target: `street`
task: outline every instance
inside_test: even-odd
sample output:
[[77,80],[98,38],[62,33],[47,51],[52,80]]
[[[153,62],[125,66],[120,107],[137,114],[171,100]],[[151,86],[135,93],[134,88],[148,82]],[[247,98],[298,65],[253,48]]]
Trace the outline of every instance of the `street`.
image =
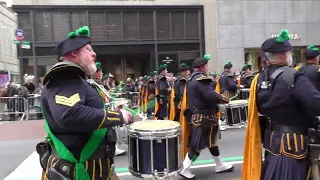
[[[41,173],[41,169],[39,163],[38,156],[35,151],[35,147],[38,142],[42,141],[46,133],[45,133],[43,121],[8,122],[0,124],[0,131],[2,135],[0,138],[0,179],[11,180],[36,180],[40,179]],[[198,159],[194,163],[192,167],[192,171],[197,177],[197,179],[209,179],[230,180],[241,179],[241,166],[243,159],[243,153],[245,130],[244,128],[242,129],[232,129],[222,132],[222,138],[219,144],[221,156],[225,162],[229,162],[235,166],[234,172],[230,173],[218,174],[214,173],[214,163],[208,150],[206,149],[201,153]],[[128,156],[120,156],[115,158],[116,171],[120,180],[130,180],[139,179],[132,176],[128,171]],[[121,149],[127,149],[125,145],[121,145]],[[171,179],[183,179],[178,176]]]

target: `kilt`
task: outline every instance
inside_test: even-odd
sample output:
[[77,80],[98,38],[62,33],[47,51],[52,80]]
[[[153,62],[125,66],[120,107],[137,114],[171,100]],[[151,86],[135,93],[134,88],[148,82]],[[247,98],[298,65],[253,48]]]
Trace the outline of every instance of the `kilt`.
[[188,147],[193,150],[200,150],[213,147],[217,145],[217,142],[220,136],[219,126],[217,125],[212,125],[210,126],[200,126],[198,127],[192,126],[191,134],[190,134]]
[[308,175],[309,167],[308,154],[307,137],[302,134],[290,132],[271,131],[267,129],[264,134],[264,140],[263,145],[266,150],[266,154],[262,170],[261,180],[303,180],[307,179]]

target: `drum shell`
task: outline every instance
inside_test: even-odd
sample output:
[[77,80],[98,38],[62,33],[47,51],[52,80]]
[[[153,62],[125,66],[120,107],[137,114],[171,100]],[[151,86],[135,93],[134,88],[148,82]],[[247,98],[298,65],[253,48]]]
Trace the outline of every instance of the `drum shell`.
[[226,121],[228,125],[232,125],[239,124],[247,120],[248,114],[248,103],[246,102],[242,102],[244,103],[230,104],[219,104],[219,109],[221,110],[225,117]]
[[242,99],[249,99],[250,91],[250,89],[240,89],[239,98]]
[[132,128],[130,125],[128,129],[129,143],[128,151],[129,157],[129,170],[131,173],[133,175],[140,178],[153,178],[159,176],[159,177],[170,176],[174,175],[181,170],[180,149],[180,142],[181,126],[176,127],[168,129],[154,130],[140,130]]

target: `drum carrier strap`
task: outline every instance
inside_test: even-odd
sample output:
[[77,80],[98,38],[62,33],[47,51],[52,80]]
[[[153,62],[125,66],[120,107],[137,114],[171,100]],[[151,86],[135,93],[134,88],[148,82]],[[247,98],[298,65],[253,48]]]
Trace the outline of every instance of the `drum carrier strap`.
[[[265,69],[263,73],[264,74],[264,78],[262,82],[258,82],[257,89],[259,89],[273,91],[274,84],[277,78],[282,74],[282,78],[288,87],[290,89],[294,88],[295,75],[297,71],[295,69],[288,67],[281,67],[272,73],[269,81],[267,75],[268,69]],[[261,135],[262,141],[263,143],[264,136],[264,132],[267,128],[271,128],[272,124],[272,120],[268,117],[262,112],[263,113],[259,118],[261,129]],[[257,103],[258,108],[259,110],[259,106]],[[258,93],[258,91],[255,92]],[[256,97],[258,97],[257,94]]]
[[295,69],[288,67],[281,67],[272,73],[270,77],[270,80],[268,80],[268,76],[267,75],[268,70],[267,68],[264,72],[264,81],[260,84],[258,84],[258,88],[260,89],[264,89],[273,90],[274,84],[277,78],[282,74],[282,78],[288,87],[290,89],[294,88],[295,75],[297,71]]

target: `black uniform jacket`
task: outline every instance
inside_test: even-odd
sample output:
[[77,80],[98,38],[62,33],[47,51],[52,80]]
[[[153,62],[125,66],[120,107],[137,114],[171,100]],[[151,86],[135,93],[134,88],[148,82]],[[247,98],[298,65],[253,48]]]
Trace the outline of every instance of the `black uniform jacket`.
[[184,77],[179,76],[176,80],[173,86],[175,94],[174,103],[176,108],[177,108],[179,104],[182,99],[184,93],[184,89],[187,81],[188,80]]
[[213,87],[212,83],[212,79],[206,75],[207,74],[197,72],[193,72],[190,76],[188,80],[187,89],[187,95],[189,108],[195,108],[199,110],[209,110],[216,109],[218,104],[222,101],[222,95],[216,93],[214,88]]
[[[299,72],[295,73],[295,80],[294,87],[289,89],[287,84],[284,81],[281,74],[277,79],[274,84],[272,91],[260,89],[258,87],[257,98],[257,103],[260,114],[266,115],[274,122],[285,125],[296,126],[304,128],[309,128],[315,125],[314,117],[320,115],[320,94],[313,86],[306,76]],[[277,65],[269,65],[265,70],[269,80],[271,75],[274,71],[283,66]],[[261,84],[265,77],[264,72],[260,72],[258,80],[258,84]]]
[[169,90],[168,92],[169,86],[169,85],[167,81],[167,78],[165,76],[159,75],[158,79],[156,83],[157,89],[158,89],[159,97],[158,102],[161,98],[161,100],[166,101],[167,101],[167,99],[169,95]]
[[221,93],[225,93],[223,92],[228,91],[230,93],[236,93],[237,91],[237,84],[236,82],[233,74],[228,72],[223,72],[221,75],[220,79],[219,80],[220,85],[221,89]]
[[246,73],[242,75],[241,74],[240,80],[240,84],[245,88],[250,88],[252,81],[254,77],[254,76],[251,75],[247,73]]
[[[88,83],[84,72],[77,66],[71,63],[67,64],[59,65],[54,66],[50,72],[44,77],[44,87],[42,91],[41,102],[43,109],[43,113],[47,120],[53,134],[62,141],[63,144],[73,153],[75,157],[79,159],[80,153],[92,134],[94,130],[106,127],[108,128],[115,125],[123,125],[123,118],[121,113],[109,111],[104,109],[104,102],[95,88]],[[104,141],[102,143],[103,146]]]
[[301,66],[298,71],[301,72],[302,72],[307,76],[310,81],[319,92],[320,90],[320,67],[318,65],[306,64],[302,66]]

